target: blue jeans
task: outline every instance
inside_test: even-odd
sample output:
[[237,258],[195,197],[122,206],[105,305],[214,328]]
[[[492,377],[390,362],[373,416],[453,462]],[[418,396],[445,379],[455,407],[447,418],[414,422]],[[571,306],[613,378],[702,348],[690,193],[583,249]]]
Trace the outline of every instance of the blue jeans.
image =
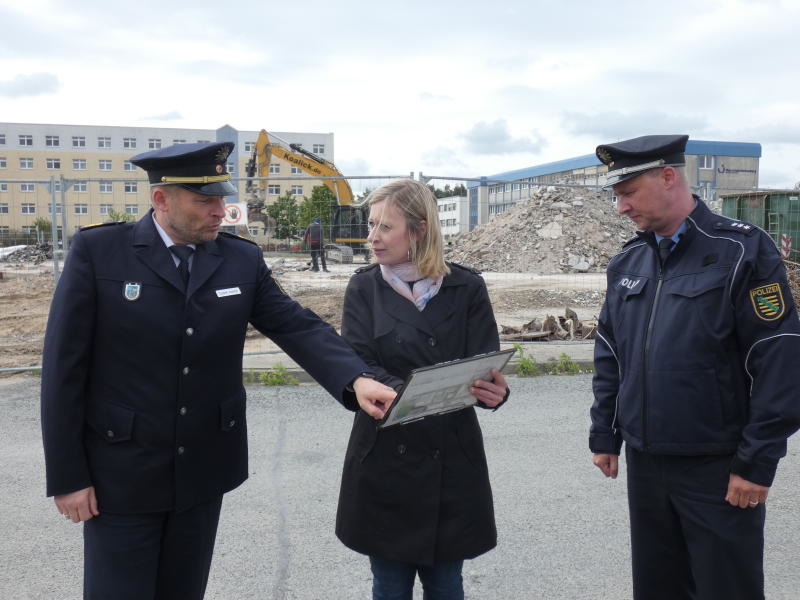
[[416,574],[418,574],[423,586],[423,600],[464,600],[463,584],[461,574],[463,564],[462,560],[425,566],[383,559],[371,556],[370,560],[373,577],[373,600],[411,600],[413,595],[413,588]]

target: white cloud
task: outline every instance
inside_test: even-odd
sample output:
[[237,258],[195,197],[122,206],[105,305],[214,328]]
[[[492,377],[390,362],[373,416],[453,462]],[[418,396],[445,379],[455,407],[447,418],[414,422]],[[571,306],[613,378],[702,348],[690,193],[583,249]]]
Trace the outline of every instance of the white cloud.
[[57,76],[51,73],[40,72],[27,75],[18,75],[8,81],[0,81],[0,96],[12,98],[36,96],[44,94],[52,94],[57,92],[60,87],[60,83]]

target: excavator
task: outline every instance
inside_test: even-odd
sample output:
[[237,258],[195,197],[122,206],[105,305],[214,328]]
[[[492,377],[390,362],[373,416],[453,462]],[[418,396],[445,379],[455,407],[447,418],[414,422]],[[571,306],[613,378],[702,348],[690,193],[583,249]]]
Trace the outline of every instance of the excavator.
[[[351,187],[334,164],[319,156],[302,148],[299,144],[291,144],[261,129],[251,157],[247,164],[247,177],[269,178],[271,159],[275,157],[290,163],[309,175],[322,178],[331,177],[331,179],[322,179],[322,183],[331,190],[338,201],[332,216],[329,230],[324,232],[326,257],[331,260],[343,263],[352,263],[354,254],[362,254],[366,261],[369,252],[366,243],[368,232],[366,206],[355,203]],[[266,224],[267,217],[264,213],[268,180],[262,179],[258,181],[248,180],[246,190],[249,196],[248,205],[251,220],[260,220]]]

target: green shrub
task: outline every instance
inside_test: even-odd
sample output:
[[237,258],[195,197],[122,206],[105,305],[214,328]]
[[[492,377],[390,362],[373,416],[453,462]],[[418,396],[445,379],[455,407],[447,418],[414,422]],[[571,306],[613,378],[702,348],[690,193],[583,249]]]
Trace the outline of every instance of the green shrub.
[[579,374],[581,371],[580,366],[571,359],[565,352],[559,355],[558,359],[550,359],[552,362],[548,368],[548,372],[553,375],[566,374],[572,375],[573,374]]
[[522,377],[533,377],[541,374],[541,370],[535,359],[529,356],[526,356],[521,344],[515,344],[514,346],[518,354],[518,361],[516,365],[515,372],[516,375]]
[[294,386],[299,385],[299,379],[289,373],[287,367],[279,363],[274,366],[275,367],[260,374],[260,381],[263,385],[270,386],[277,386],[290,385]]

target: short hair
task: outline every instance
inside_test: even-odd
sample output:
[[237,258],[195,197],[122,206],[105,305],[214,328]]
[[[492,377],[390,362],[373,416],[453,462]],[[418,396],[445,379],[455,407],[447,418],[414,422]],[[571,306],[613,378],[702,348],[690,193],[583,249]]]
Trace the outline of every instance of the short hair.
[[[410,238],[411,262],[415,263],[423,276],[434,278],[448,274],[450,270],[443,258],[443,241],[438,216],[438,208],[435,196],[428,186],[412,179],[405,178],[392,181],[377,188],[371,192],[367,200],[369,207],[383,200],[398,209],[405,219]],[[421,231],[420,223],[424,220],[427,226],[423,235]]]

